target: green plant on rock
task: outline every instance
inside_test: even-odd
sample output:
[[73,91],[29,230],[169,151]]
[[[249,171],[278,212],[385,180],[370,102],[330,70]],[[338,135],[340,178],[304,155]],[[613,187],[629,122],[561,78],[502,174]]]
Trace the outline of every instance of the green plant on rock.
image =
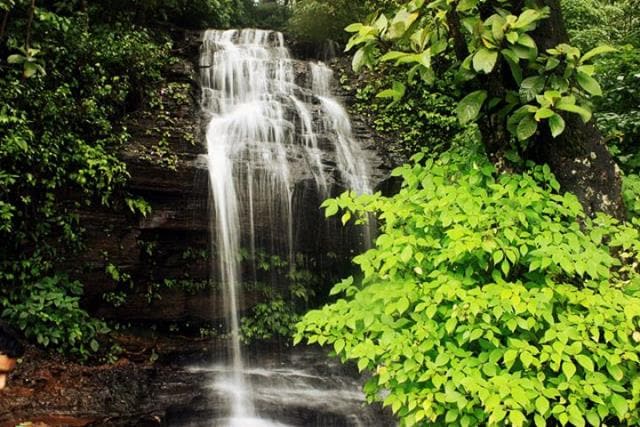
[[141,107],[148,101],[168,59],[170,46],[166,40],[157,41],[149,31],[129,25],[90,25],[86,11],[79,11],[79,2],[66,2],[28,7],[29,2],[0,2],[3,18],[0,52],[6,61],[1,63],[0,90],[0,217],[0,284],[1,318],[21,329],[26,336],[45,346],[49,346],[85,357],[97,348],[96,334],[102,330],[102,323],[91,318],[80,305],[81,284],[69,278],[76,273],[71,262],[83,247],[81,213],[97,209],[111,209],[139,214],[149,213],[149,204],[126,193],[125,184],[129,176],[124,163],[118,156],[118,152],[130,137],[122,122],[126,114]]
[[[365,118],[384,140],[384,152],[399,153],[405,160],[424,147],[446,146],[460,129],[454,110],[455,100],[450,94],[452,82],[450,78],[439,79],[434,85],[428,85],[420,80],[408,82],[401,102],[388,103],[384,89],[397,79],[399,70],[389,69],[390,67],[382,67],[359,78],[344,73],[343,86],[347,90],[351,89],[351,85],[355,85],[355,101],[350,110]],[[389,94],[393,97],[393,91]]]
[[64,276],[57,275],[42,278],[38,281],[28,286],[22,286],[6,296],[0,297],[0,302],[4,309],[0,315],[25,333],[26,337],[32,339],[45,348],[52,348],[61,353],[73,353],[81,358],[86,358],[98,350],[99,346],[97,339],[98,335],[105,333],[109,330],[104,322],[93,318],[80,307],[80,298],[82,294],[82,286],[79,282],[70,280]]
[[589,219],[575,196],[557,194],[558,184],[547,166],[537,166],[522,174],[498,173],[478,148],[465,147],[434,157],[414,156],[414,163],[397,169],[393,174],[403,179],[402,190],[395,196],[345,194],[325,202],[327,216],[344,212],[343,218],[365,221],[369,213],[376,213],[382,228],[375,247],[354,259],[361,271],[361,279],[348,278],[334,286],[335,302],[306,314],[299,325],[295,340],[329,345],[343,361],[354,361],[360,370],[372,374],[364,387],[368,401],[381,401],[399,417],[403,425],[568,425],[637,425],[640,421],[640,277],[637,272],[640,241],[637,229],[604,215]]
[[261,291],[265,300],[255,305],[241,320],[241,334],[243,341],[248,342],[255,340],[270,340],[276,338],[287,338],[292,337],[295,331],[295,326],[315,295],[315,290],[319,284],[321,277],[306,267],[314,264],[314,260],[308,258],[301,254],[296,254],[293,265],[288,261],[277,255],[271,255],[263,251],[256,251],[253,255],[243,251],[242,258],[252,261],[258,270],[270,274],[271,283],[254,282],[249,285],[251,289]]

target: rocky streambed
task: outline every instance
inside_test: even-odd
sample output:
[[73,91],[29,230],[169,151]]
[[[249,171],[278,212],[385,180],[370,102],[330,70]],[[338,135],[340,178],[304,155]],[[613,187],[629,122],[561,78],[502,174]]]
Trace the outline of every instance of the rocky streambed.
[[[185,339],[157,342],[112,364],[86,366],[73,363],[30,349],[12,377],[8,388],[0,392],[0,426],[32,425],[43,426],[226,426],[232,391],[227,380],[229,373],[225,368],[224,351],[218,351],[210,340]],[[394,426],[391,416],[377,406],[366,406],[361,390],[362,379],[353,368],[340,365],[318,348],[285,348],[275,345],[250,348],[245,375],[252,387],[251,396],[261,425],[308,426]]]

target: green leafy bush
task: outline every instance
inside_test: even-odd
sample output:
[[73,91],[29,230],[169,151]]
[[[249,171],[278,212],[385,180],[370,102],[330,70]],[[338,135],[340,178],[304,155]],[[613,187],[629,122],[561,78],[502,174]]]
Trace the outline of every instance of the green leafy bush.
[[101,321],[92,318],[80,307],[79,303],[82,292],[82,285],[63,276],[42,277],[38,282],[22,287],[0,299],[3,307],[2,317],[23,330],[26,336],[44,347],[51,347],[62,353],[66,352],[77,355],[83,358],[98,350],[99,345],[96,339],[98,334],[108,332],[106,325]]
[[343,222],[353,216],[362,222],[368,213],[376,213],[382,225],[375,248],[353,259],[361,269],[362,279],[348,278],[334,287],[332,293],[342,297],[321,309],[309,312],[298,326],[296,343],[306,337],[308,343],[330,344],[342,361],[351,360],[372,375],[363,388],[369,401],[382,401],[407,425],[527,425],[546,426],[548,422],[578,426],[608,424],[638,425],[640,421],[640,378],[639,374],[640,332],[640,280],[637,271],[640,242],[637,229],[604,216],[588,219],[572,194],[558,195],[558,185],[547,166],[535,167],[523,174],[498,173],[478,150],[463,149],[428,158],[416,154],[414,162],[393,172],[404,180],[402,189],[395,197],[344,195],[324,202],[328,216],[344,210]]
[[[248,342],[255,340],[270,340],[276,338],[289,338],[293,336],[296,324],[307,309],[311,299],[315,296],[315,292],[322,280],[321,276],[315,273],[310,268],[315,268],[315,260],[300,254],[296,254],[293,264],[277,255],[271,255],[259,250],[252,256],[247,253],[242,254],[245,260],[250,261],[257,273],[257,280],[252,283],[245,284],[245,290],[260,291],[264,302],[260,302],[251,308],[241,320],[241,334],[243,341]],[[260,281],[264,273],[268,275],[267,284]]]
[[323,42],[327,40],[332,40],[345,43],[348,36],[344,29],[350,23],[363,18],[374,10],[396,5],[399,1],[391,0],[371,0],[361,1],[345,0],[300,0],[294,2],[288,24],[288,29],[298,41],[311,42]]
[[132,19],[141,24],[163,22],[187,28],[201,29],[206,27],[217,28],[225,28],[243,23],[248,18],[255,4],[252,0],[107,0],[92,1],[90,6],[93,14],[118,21],[128,20]]
[[407,86],[402,102],[393,102],[389,104],[378,96],[385,87],[391,85],[393,79],[397,77],[398,70],[383,70],[366,74],[364,79],[347,78],[342,80],[356,85],[355,102],[351,110],[368,120],[379,135],[388,141],[383,150],[388,153],[397,153],[406,159],[426,146],[433,150],[438,147],[447,146],[449,141],[461,130],[454,111],[455,99],[451,97],[452,78],[444,78],[431,87],[420,81],[415,81]]
[[635,174],[631,174],[623,177],[623,184],[622,188],[623,192],[623,196],[628,215],[632,218],[640,218],[640,176]]
[[587,50],[601,43],[617,44],[636,43],[640,42],[640,13],[635,0],[562,0],[561,3],[566,26],[572,41],[583,50]]
[[597,64],[598,75],[603,85],[604,94],[597,104],[599,112],[596,117],[599,128],[607,138],[611,150],[617,155],[619,163],[625,171],[637,173],[640,169],[640,154],[638,149],[640,140],[640,49],[630,46],[619,47],[619,51],[601,59]]
[[[100,207],[147,212],[149,206],[139,200],[130,198],[124,190],[128,175],[125,165],[118,157],[118,152],[129,136],[121,121],[127,113],[143,106],[150,98],[153,86],[161,79],[161,72],[170,56],[168,42],[155,40],[148,31],[130,26],[87,26],[87,15],[61,16],[45,8],[38,8],[34,17],[32,41],[42,61],[43,71],[28,75],[24,63],[2,63],[0,81],[0,211],[0,296],[3,310],[1,316],[41,344],[82,355],[95,349],[95,334],[100,328],[79,305],[80,284],[63,277],[60,265],[71,260],[82,247],[82,226],[78,212],[83,209]],[[24,21],[12,18],[0,52],[22,52]]]

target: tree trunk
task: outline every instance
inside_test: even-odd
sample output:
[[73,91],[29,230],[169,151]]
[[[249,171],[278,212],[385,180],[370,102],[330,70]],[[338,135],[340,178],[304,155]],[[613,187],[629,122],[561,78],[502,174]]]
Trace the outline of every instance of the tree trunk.
[[[576,194],[588,215],[593,216],[598,212],[603,212],[619,219],[624,219],[625,213],[621,188],[621,178],[619,169],[605,145],[604,140],[592,122],[584,124],[576,114],[563,114],[566,124],[566,129],[559,137],[553,138],[547,125],[541,126],[524,155],[528,159],[548,164],[558,180],[563,190]],[[548,6],[551,10],[550,18],[542,21],[533,36],[541,52],[558,44],[569,42],[561,12],[559,0],[540,0],[541,5]],[[510,137],[502,121],[492,115],[479,125],[489,156],[496,162],[500,162],[502,152],[508,145]],[[503,66],[501,72],[495,73],[487,83],[491,93],[501,93],[512,81],[507,68]]]

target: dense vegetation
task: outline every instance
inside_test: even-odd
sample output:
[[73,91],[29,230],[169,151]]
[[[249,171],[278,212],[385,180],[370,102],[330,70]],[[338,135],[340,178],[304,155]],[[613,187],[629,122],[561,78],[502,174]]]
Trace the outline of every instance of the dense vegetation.
[[104,323],[89,316],[80,306],[83,285],[69,277],[65,266],[82,247],[82,224],[79,211],[97,207],[126,211],[133,215],[146,214],[149,208],[144,201],[130,197],[124,189],[128,176],[125,164],[118,158],[118,152],[130,139],[123,122],[128,115],[153,103],[158,92],[154,90],[163,78],[163,69],[172,62],[172,43],[165,29],[175,25],[204,26],[230,26],[252,21],[252,1],[180,1],[164,0],[109,2],[68,1],[43,4],[37,2],[8,0],[0,2],[0,123],[0,239],[4,242],[0,248],[0,316],[39,344],[85,357],[98,349],[97,335],[107,330]]
[[[340,214],[344,222],[362,222],[375,213],[382,229],[374,248],[354,259],[360,272],[334,286],[335,302],[308,313],[298,327],[297,340],[330,345],[336,355],[372,375],[364,387],[368,398],[390,407],[404,425],[637,425],[639,421],[640,300],[637,163],[639,15],[632,2],[564,1],[562,5],[574,48],[558,29],[561,17],[556,2],[526,2],[526,6],[475,0],[451,2],[413,0],[386,14],[376,13],[346,29],[354,34],[346,47],[358,47],[352,62],[357,73],[362,66],[372,67],[357,84],[356,110],[369,113],[375,126],[418,154],[393,173],[403,181],[401,191],[394,196],[345,194],[324,204],[328,216]],[[597,211],[606,210],[622,219],[621,211],[588,201],[588,194],[571,195],[571,181],[558,181],[552,172],[563,173],[560,163],[547,165],[544,151],[573,152],[564,166],[575,170],[582,142],[575,135],[595,140],[594,148],[605,142],[625,175],[622,193],[627,206],[623,221]],[[596,121],[605,139],[592,130],[573,131]],[[459,100],[445,108],[437,106],[446,95]],[[603,179],[604,169],[578,171]],[[446,118],[457,114],[461,127],[451,126]],[[388,106],[372,105],[376,98],[389,100]],[[425,135],[421,130],[432,128],[438,133]],[[609,184],[621,188],[618,178]]]

